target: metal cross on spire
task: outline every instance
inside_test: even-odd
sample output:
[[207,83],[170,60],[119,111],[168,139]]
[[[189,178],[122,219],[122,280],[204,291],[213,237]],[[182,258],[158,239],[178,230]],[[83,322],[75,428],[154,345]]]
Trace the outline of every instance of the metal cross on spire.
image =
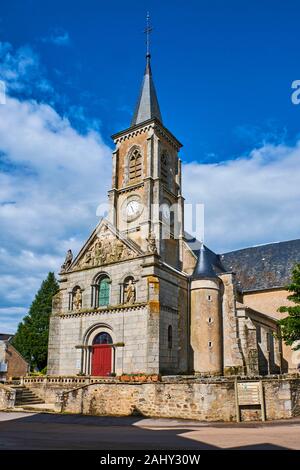
[[152,31],[152,28],[150,24],[150,16],[149,12],[147,12],[146,21],[146,27],[144,31],[146,35],[146,56],[148,58],[150,58],[150,35]]

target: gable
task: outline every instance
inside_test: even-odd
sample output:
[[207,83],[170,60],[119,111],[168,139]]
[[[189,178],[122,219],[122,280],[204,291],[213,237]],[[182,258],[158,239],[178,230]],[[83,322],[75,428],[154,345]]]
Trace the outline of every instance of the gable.
[[131,240],[118,233],[116,229],[106,220],[102,218],[102,220],[80,251],[70,267],[70,270],[79,269],[84,269],[92,267],[96,267],[115,262],[131,259],[144,254],[138,245]]

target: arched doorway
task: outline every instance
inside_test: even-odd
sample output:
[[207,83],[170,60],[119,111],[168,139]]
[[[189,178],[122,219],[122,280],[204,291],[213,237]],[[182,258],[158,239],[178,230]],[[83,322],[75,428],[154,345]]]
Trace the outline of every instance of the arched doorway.
[[111,374],[112,370],[112,339],[108,332],[101,332],[95,336],[92,346],[92,376],[107,376]]

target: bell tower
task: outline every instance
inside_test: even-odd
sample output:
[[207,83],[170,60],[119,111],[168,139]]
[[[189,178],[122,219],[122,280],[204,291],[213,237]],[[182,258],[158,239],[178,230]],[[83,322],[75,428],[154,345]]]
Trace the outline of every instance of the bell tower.
[[[181,163],[178,153],[182,145],[168,129],[164,126],[151,70],[151,58],[149,50],[149,38],[147,44],[146,65],[140,93],[137,102],[130,127],[111,136],[116,146],[113,154],[112,187],[108,194],[110,205],[109,220],[119,230],[134,241],[146,251],[149,237],[155,235],[157,251],[163,261],[177,268],[181,266],[180,245],[184,235],[183,214],[183,200],[181,192]],[[148,23],[146,29],[148,39],[151,29]]]

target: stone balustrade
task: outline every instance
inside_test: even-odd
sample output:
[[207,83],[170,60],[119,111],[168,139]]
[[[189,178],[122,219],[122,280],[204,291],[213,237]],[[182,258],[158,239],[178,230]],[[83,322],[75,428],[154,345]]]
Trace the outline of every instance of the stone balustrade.
[[113,377],[102,378],[89,376],[36,376],[34,377],[26,376],[20,378],[21,385],[29,386],[35,384],[48,385],[52,384],[63,385],[69,385],[74,386],[81,385],[85,385],[97,383],[115,382],[117,378]]

